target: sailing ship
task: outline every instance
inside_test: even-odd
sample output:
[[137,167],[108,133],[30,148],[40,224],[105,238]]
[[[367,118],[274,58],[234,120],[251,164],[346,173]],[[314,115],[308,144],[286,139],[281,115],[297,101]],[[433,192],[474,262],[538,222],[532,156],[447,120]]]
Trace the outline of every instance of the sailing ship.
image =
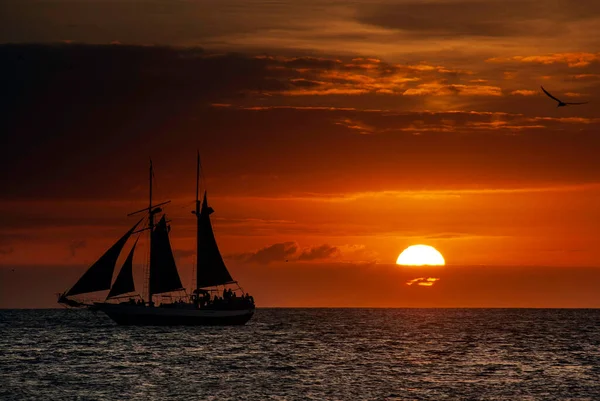
[[[195,276],[195,284],[191,293],[187,293],[181,281],[169,239],[170,226],[161,207],[169,203],[168,201],[152,205],[153,166],[150,160],[149,183],[149,206],[128,215],[145,215],[136,223],[90,267],[72,287],[58,296],[58,302],[68,307],[83,308],[103,312],[119,325],[243,325],[251,319],[255,310],[254,299],[242,289],[229,272],[219,251],[212,227],[210,216],[214,211],[208,204],[206,190],[201,203],[199,199],[200,173],[200,156],[198,152],[196,175],[196,198],[194,214],[197,221],[197,234]],[[144,283],[147,288],[147,298],[138,294],[136,298],[131,296],[135,291],[133,272],[134,252],[140,235],[149,231],[150,254]],[[112,278],[118,258],[130,237],[139,234],[126,258],[114,282]],[[73,297],[109,289],[106,300],[91,302]],[[141,223],[147,219],[146,227],[138,229]],[[181,294],[174,297],[173,293]]]

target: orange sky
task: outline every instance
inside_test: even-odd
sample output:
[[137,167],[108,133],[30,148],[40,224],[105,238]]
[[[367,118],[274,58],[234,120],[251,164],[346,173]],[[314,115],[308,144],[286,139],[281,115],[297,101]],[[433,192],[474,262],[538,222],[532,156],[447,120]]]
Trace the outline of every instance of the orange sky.
[[[600,210],[599,111],[600,84],[600,7],[593,1],[433,1],[283,2],[247,1],[192,2],[95,0],[82,4],[61,0],[32,5],[30,0],[8,0],[0,7],[0,51],[2,92],[0,182],[0,307],[54,307],[53,293],[66,289],[132,223],[124,215],[146,205],[148,156],[152,156],[156,170],[155,201],[171,199],[172,242],[184,281],[192,274],[194,233],[193,204],[196,147],[201,151],[217,240],[234,277],[264,306],[547,306],[600,307],[600,294],[592,284],[600,279]],[[441,251],[449,265],[439,271],[399,268],[392,265],[403,248],[422,242]],[[560,108],[540,92],[540,84],[564,101],[590,101],[588,105]],[[405,284],[416,278],[440,278],[430,286]]]

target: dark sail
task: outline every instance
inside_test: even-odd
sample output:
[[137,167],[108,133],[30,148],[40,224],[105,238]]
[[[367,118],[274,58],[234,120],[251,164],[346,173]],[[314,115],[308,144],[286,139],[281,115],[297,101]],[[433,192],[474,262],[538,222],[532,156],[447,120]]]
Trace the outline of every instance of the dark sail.
[[150,273],[149,282],[150,299],[154,293],[155,294],[179,290],[183,288],[176,266],[168,235],[168,230],[164,214],[156,225],[151,235]]
[[197,216],[198,219],[197,232],[197,288],[200,288],[226,284],[234,281],[227,269],[219,250],[214,235],[210,219],[210,215],[215,211],[207,205],[207,197],[205,191],[201,211]]
[[116,262],[122,249],[126,242],[137,226],[143,220],[140,220],[121,238],[97,260],[64,296],[69,296],[110,289],[112,278]]
[[113,297],[135,291],[135,287],[133,277],[132,266],[133,268],[133,259],[135,248],[137,244],[137,240],[136,240],[115,281],[106,299]]

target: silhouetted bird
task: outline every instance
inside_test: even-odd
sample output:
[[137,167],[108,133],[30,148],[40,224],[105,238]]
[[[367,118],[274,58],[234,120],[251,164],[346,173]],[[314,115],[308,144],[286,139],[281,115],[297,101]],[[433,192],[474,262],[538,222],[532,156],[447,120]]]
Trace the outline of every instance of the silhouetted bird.
[[569,105],[577,105],[586,104],[589,102],[564,102],[557,98],[552,95],[541,86],[541,88],[545,94],[554,100],[558,102],[558,103],[557,107],[561,107]]

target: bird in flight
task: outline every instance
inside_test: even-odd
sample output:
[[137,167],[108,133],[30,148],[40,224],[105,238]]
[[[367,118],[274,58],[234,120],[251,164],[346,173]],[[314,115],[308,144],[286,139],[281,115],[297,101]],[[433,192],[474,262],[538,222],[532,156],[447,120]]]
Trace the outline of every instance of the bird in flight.
[[557,107],[561,107],[569,105],[577,105],[586,104],[589,102],[564,102],[559,99],[555,97],[543,88],[543,86],[541,86],[542,91],[548,96],[554,100],[558,102],[558,103]]

